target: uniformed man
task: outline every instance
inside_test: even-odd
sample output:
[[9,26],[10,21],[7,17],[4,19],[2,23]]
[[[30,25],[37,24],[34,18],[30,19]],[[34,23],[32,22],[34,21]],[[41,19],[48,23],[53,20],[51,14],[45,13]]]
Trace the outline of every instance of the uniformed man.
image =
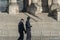
[[27,35],[26,40],[31,40],[31,27],[32,27],[30,23],[30,17],[27,17],[26,26],[26,31]]
[[23,24],[24,20],[25,19],[21,19],[21,20],[18,25],[18,31],[20,35],[21,36],[17,39],[19,40],[23,40],[24,39],[24,35],[23,30],[26,34],[26,30],[24,28],[24,22]]

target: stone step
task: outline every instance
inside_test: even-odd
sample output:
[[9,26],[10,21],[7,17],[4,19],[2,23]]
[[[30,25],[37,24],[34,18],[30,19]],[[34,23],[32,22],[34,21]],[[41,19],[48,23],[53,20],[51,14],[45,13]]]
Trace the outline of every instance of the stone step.
[[[33,36],[38,36],[42,35],[47,36],[60,36],[60,23],[54,22],[33,22],[35,23],[31,23],[32,27],[31,32]],[[18,24],[16,23],[4,23],[6,24],[2,23],[2,25],[0,22],[0,36],[18,36]]]
[[[21,17],[22,18],[26,21],[27,17],[30,16],[31,18],[30,22],[39,22],[43,21],[46,22],[44,21],[49,22],[56,22],[56,20],[50,17],[48,17],[48,13],[40,13],[36,15],[38,16],[34,16],[30,14],[26,13],[21,13],[13,15],[14,14],[11,15],[10,13],[10,15],[6,13],[2,13],[4,14],[0,14],[1,19],[0,20],[2,20],[4,22],[8,21],[6,22],[10,21],[11,22],[16,22],[16,23],[20,21]],[[10,19],[9,20],[9,18],[10,18]],[[14,19],[13,20],[13,18],[14,18]]]
[[51,17],[48,17],[48,13],[40,13],[36,15],[39,19],[45,22],[56,22],[56,20]]
[[[60,40],[60,36],[32,36],[31,40]],[[0,36],[0,40],[17,40],[19,38],[16,36]],[[26,40],[26,36],[25,35],[24,40]]]
[[23,18],[26,22],[27,16],[22,13],[13,15],[14,14],[10,14],[4,13],[6,14],[2,13],[4,14],[0,14],[0,22],[1,20],[3,24],[3,22],[9,23],[7,22],[18,23],[20,20],[21,19]]
[[33,18],[38,20],[37,22],[32,19],[30,20],[32,27],[32,31],[31,31],[33,36],[38,36],[42,35],[47,36],[60,36],[60,22],[58,22],[54,20],[53,19],[48,17],[48,16],[45,15],[47,14],[39,14],[39,18],[43,18],[42,19],[40,22],[39,20],[41,20],[29,14],[27,14],[23,13],[25,14],[21,13],[16,15],[13,15],[9,14],[11,15],[7,14],[0,14],[0,36],[18,36],[19,35],[18,32],[18,24],[21,18],[24,18],[25,22],[24,23],[26,22],[27,16],[29,16]]

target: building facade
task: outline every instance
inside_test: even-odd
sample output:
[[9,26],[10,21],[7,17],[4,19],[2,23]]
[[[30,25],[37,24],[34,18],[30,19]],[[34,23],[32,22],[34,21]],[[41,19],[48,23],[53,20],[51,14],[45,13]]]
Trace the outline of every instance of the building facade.
[[[60,4],[60,0],[0,0],[0,11],[3,12],[8,12],[10,14],[18,14],[20,11],[25,10],[27,13],[27,11],[35,15],[42,12],[48,12],[49,15],[53,15],[59,22],[60,20],[60,12],[59,8]],[[27,10],[26,11],[26,9],[27,9]],[[33,10],[32,11],[32,9],[33,9]],[[56,14],[56,12],[57,12],[57,13]]]

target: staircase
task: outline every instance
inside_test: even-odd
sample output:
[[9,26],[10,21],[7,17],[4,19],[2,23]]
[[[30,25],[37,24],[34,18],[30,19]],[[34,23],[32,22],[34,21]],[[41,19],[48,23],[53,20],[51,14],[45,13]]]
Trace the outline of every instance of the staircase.
[[[31,18],[30,22],[31,22],[32,27],[31,31],[32,29],[31,34],[32,32],[32,40],[60,40],[60,22],[58,22],[52,18],[47,16],[49,14],[47,13],[42,13],[38,14],[35,16],[33,16],[27,13],[20,13],[16,15],[13,15],[9,14],[11,15],[4,13],[2,14],[0,14],[0,40],[17,40],[19,36],[18,31],[18,24],[21,18],[24,18],[25,22],[24,23],[26,22],[27,16],[30,16]],[[25,33],[25,37],[26,39],[26,35]],[[24,38],[24,40],[25,40],[25,39]]]

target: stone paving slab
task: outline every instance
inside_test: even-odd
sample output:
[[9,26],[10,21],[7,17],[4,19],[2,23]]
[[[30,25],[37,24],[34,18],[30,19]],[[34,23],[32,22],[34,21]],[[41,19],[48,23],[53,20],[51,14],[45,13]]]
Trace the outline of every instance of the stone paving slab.
[[[49,36],[32,36],[31,40],[60,40],[60,37],[56,37],[52,36],[53,37]],[[16,36],[3,36],[5,37],[1,36],[0,35],[0,40],[17,40],[19,38]],[[25,40],[26,40],[26,35],[24,39]]]

